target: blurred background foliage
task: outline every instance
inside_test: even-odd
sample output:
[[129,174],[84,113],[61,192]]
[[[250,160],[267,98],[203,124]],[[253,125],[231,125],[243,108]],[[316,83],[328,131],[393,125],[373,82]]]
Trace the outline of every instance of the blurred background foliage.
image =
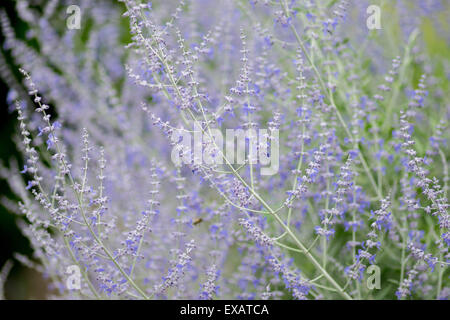
[[[17,129],[17,123],[14,115],[8,109],[7,99],[10,87],[3,78],[0,78],[0,99],[1,103],[0,112],[0,160],[4,166],[8,166],[11,159],[16,159],[20,164],[21,158],[12,138]],[[0,265],[3,266],[6,261],[12,258],[14,252],[30,255],[31,251],[28,240],[22,235],[16,224],[16,216],[12,213],[8,212],[6,208],[0,205]],[[7,281],[5,291],[5,298],[10,299],[33,298],[41,298],[45,297],[45,293],[39,293],[42,289],[40,277],[33,271],[15,263]],[[0,5],[1,9],[6,11],[11,20],[13,26],[18,37],[24,37],[25,33],[27,29],[27,25],[19,19],[15,10],[16,1],[8,0],[3,0]],[[0,196],[15,199],[5,180],[0,180]],[[2,52],[7,59],[10,67],[16,68],[10,58],[4,50],[2,45]],[[3,44],[4,36],[0,31],[0,43]]]
[[[391,0],[374,0],[369,2],[381,6],[382,30],[368,31],[365,24],[366,12],[361,12],[360,6],[355,6],[349,13],[350,18],[346,24],[350,40],[355,42],[355,38],[365,39],[361,44],[365,50],[371,50],[390,55],[379,57],[384,61],[383,66],[390,66],[384,62],[391,60],[396,55],[401,56],[409,31],[407,22],[415,21],[415,25],[419,27],[419,36],[422,50],[431,64],[429,72],[438,80],[439,89],[443,95],[443,101],[449,101],[450,55],[450,34],[449,30],[450,2],[446,0],[439,3],[444,5],[442,10],[428,15],[425,5],[421,16],[405,16],[405,11],[399,10],[399,1]],[[24,164],[15,145],[14,136],[17,131],[16,115],[9,110],[8,102],[11,83],[6,83],[0,76],[0,160],[4,166],[8,167],[11,160],[15,160],[20,165]],[[16,261],[6,284],[5,295],[7,299],[43,299],[46,295],[45,279],[34,271],[24,267]],[[28,241],[21,233],[17,227],[16,222],[19,218],[0,205],[0,266],[13,257],[13,253],[17,252],[26,255],[30,255],[31,251]],[[39,52],[39,45],[26,37],[28,27],[26,23],[19,19],[16,9],[17,0],[1,0],[0,9],[6,11],[17,37],[25,41]],[[20,77],[17,72],[18,68],[3,45],[5,37],[0,33],[0,41],[2,53],[7,62],[7,66],[2,65],[0,68],[7,68],[15,75],[18,85]],[[15,199],[6,182],[0,179],[0,196]],[[367,56],[367,67],[379,74],[386,70],[377,69],[382,65],[373,60],[373,55]],[[89,22],[87,18],[82,24],[79,38],[82,43],[88,40]],[[410,13],[429,1],[416,0],[412,1],[401,1],[403,6],[414,8]],[[421,66],[412,63],[412,82],[416,84],[422,72]],[[123,44],[127,43],[129,39],[127,20],[123,19]],[[45,0],[29,0],[30,5],[34,8],[40,10]],[[64,26],[65,10],[61,10],[61,20],[56,22]],[[116,0],[103,0],[118,4]],[[450,106],[444,106],[449,113]],[[360,26],[355,28],[355,23]],[[76,4],[77,0],[72,1]]]

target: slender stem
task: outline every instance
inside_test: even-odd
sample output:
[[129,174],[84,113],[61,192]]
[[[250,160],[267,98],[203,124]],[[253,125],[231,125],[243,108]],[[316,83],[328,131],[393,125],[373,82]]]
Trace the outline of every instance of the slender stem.
[[[70,185],[76,197],[78,204],[80,210],[82,215],[83,220],[89,231],[95,240],[102,248],[105,252],[109,258],[115,265],[122,274],[135,289],[146,299],[148,299],[147,296],[134,282],[122,268],[103,243],[101,239],[97,236],[92,228],[91,224],[88,223],[86,215],[84,209],[83,199],[78,191],[75,186],[75,181],[69,169],[67,164],[62,157],[60,160],[63,167],[69,178],[71,184]],[[61,155],[62,151],[57,141],[53,144],[55,144],[58,154]],[[45,117],[46,113],[42,106],[41,101],[38,101],[38,106],[44,111],[42,111]],[[51,124],[49,119],[47,119],[47,125],[51,128],[53,128]],[[56,136],[53,130],[51,130],[52,135]],[[37,99],[37,94],[34,94],[36,101]],[[89,279],[86,277],[87,280],[89,284]],[[71,253],[70,246],[68,248]]]
[[[327,88],[318,69],[309,55],[294,25],[291,22],[289,25],[294,34],[297,41],[301,49],[311,66],[318,79],[323,91],[327,97],[331,104],[337,116],[339,121],[344,129],[348,137],[353,141],[354,138],[349,129],[335,103],[331,90]],[[361,151],[357,153],[358,155],[366,173],[380,201],[383,197],[378,188],[371,172],[367,164]]]

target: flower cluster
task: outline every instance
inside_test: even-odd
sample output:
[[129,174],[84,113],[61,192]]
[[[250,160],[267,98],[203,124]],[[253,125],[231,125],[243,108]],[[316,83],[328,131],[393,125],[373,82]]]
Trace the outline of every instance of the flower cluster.
[[[0,176],[7,181],[16,198],[0,197],[1,205],[17,215],[17,224],[34,249],[30,257],[17,254],[14,261],[35,269],[49,279],[48,298],[85,299],[374,299],[396,298],[438,299],[449,298],[450,228],[448,197],[449,138],[448,61],[428,54],[430,47],[414,26],[426,25],[429,30],[441,30],[440,19],[421,21],[423,11],[438,15],[446,1],[434,6],[417,1],[386,4],[401,16],[417,16],[398,32],[389,32],[393,22],[387,20],[383,35],[366,30],[365,14],[369,1],[283,0],[275,1],[206,1],[202,0],[154,1],[120,0],[114,5],[106,1],[80,1],[83,30],[67,30],[56,17],[71,1],[36,1],[37,7],[22,0],[15,10],[28,27],[26,34],[16,34],[8,14],[0,9],[0,24],[4,40],[0,54],[0,76],[9,84],[8,105],[18,122],[14,138],[21,158],[0,166]],[[370,264],[380,266],[382,290],[368,288],[363,280]],[[220,149],[218,135],[230,130],[249,133],[233,137],[233,155]],[[261,174],[265,164],[250,151],[276,158],[278,171],[271,175]],[[67,270],[80,270],[80,289],[67,287]],[[0,289],[9,270],[9,263],[0,272]],[[259,128],[268,130],[255,144],[253,138]],[[174,158],[188,159],[176,164]]]

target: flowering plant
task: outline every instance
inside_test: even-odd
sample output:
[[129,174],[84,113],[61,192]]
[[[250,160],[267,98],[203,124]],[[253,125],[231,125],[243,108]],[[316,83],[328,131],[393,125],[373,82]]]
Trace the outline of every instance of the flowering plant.
[[[63,1],[48,1],[41,11],[28,5],[26,1],[17,1],[17,13],[30,26],[25,40],[16,36],[5,11],[0,13],[5,50],[20,67],[20,80],[4,65],[0,74],[10,84],[10,110],[18,114],[20,143],[24,161],[22,169],[14,162],[0,171],[21,202],[3,198],[2,205],[22,216],[17,222],[34,249],[32,258],[17,254],[15,259],[49,277],[51,297],[71,299],[384,299],[448,299],[450,292],[448,268],[450,239],[448,205],[448,60],[427,57],[417,21],[398,22],[404,27],[397,36],[402,46],[378,44],[377,31],[388,37],[394,24],[370,31],[365,1],[227,0],[137,1],[77,1],[80,29],[67,27],[59,14],[73,3]],[[393,6],[421,19],[446,7],[445,0],[431,5],[399,1]],[[226,153],[220,146],[220,134],[228,130],[242,130],[232,138]],[[446,74],[439,79],[438,68],[445,68]],[[267,169],[262,159],[271,159]],[[234,148],[235,137],[241,148]],[[36,50],[29,41],[39,43]]]

